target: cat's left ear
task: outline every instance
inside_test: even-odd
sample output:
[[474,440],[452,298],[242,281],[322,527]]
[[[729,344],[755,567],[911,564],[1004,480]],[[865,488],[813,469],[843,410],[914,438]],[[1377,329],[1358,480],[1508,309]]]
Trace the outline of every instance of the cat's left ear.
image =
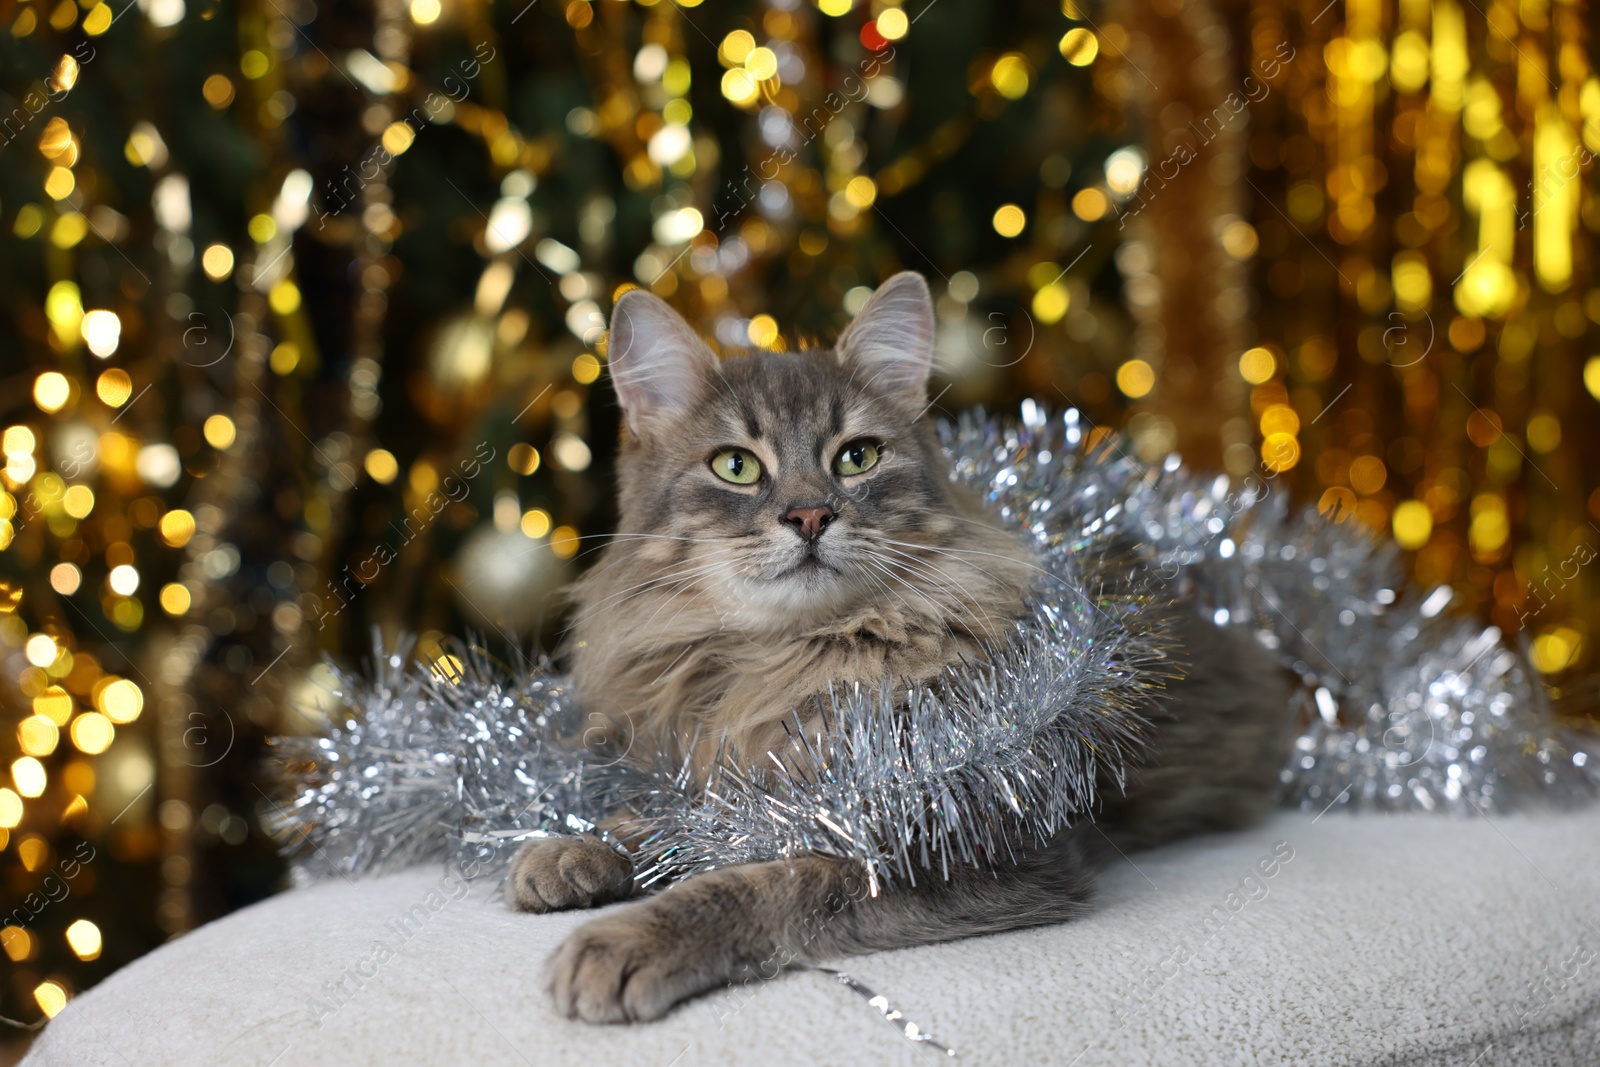
[[907,271],[892,276],[877,289],[839,339],[835,350],[841,362],[852,363],[867,372],[869,380],[920,400],[925,393],[934,350],[934,311],[928,286],[920,274]]

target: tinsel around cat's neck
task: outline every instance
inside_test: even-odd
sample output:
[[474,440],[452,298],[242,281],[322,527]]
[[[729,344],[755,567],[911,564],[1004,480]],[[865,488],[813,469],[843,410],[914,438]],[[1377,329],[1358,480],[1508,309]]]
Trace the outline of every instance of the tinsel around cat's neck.
[[406,647],[378,652],[369,680],[342,674],[344,712],[320,738],[279,738],[279,772],[291,795],[267,815],[284,837],[300,880],[392,870],[464,850],[490,868],[528,836],[589,831],[608,814],[627,808],[639,880],[645,885],[735,863],[823,852],[861,863],[873,885],[943,876],[954,865],[992,865],[1096,810],[1098,789],[1120,786],[1146,756],[1143,711],[1176,670],[1166,623],[1176,602],[1221,626],[1244,626],[1302,680],[1291,709],[1299,735],[1280,777],[1283,800],[1309,808],[1502,810],[1542,799],[1568,801],[1594,793],[1596,764],[1555,727],[1540,682],[1496,629],[1448,614],[1449,589],[1407,590],[1398,552],[1356,525],[1291,511],[1270,477],[1198,478],[1172,457],[1157,467],[1132,459],[1114,437],[1085,453],[1082,419],[1025,402],[1019,421],[972,413],[938,427],[954,478],[984,492],[1005,522],[1037,539],[1044,573],[1006,646],[926,687],[832,692],[824,736],[803,737],[769,765],[746,769],[722,758],[706,777],[675,752],[637,753],[605,761],[582,746],[585,718],[565,679],[540,662],[500,669],[483,652],[465,651],[437,665],[408,665]]

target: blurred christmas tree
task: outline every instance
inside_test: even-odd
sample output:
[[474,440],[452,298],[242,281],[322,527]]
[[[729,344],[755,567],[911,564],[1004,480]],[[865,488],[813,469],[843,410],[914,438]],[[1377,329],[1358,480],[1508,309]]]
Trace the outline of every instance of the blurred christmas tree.
[[1581,4],[1182,4],[802,2],[379,0],[369,3],[29,0],[0,6],[0,270],[0,429],[0,677],[10,782],[0,793],[6,980],[0,1013],[32,1019],[163,939],[274,890],[281,870],[254,822],[271,789],[253,776],[265,735],[305,729],[332,706],[324,652],[354,661],[382,634],[418,633],[423,654],[474,628],[496,646],[558,636],[555,591],[607,529],[616,410],[602,386],[605,316],[620,285],[643,285],[670,299],[725,348],[827,343],[880,279],[903,267],[927,273],[939,300],[939,409],[1041,396],[1125,429],[1146,456],[1176,448],[1240,476],[1285,474],[1307,501],[1399,536],[1428,581],[1452,581],[1507,629],[1527,629],[1537,665],[1560,680],[1592,664],[1593,580],[1581,566],[1552,586],[1592,533],[1595,427],[1580,411],[1600,389],[1587,232],[1599,228],[1589,164],[1600,147],[1600,101]]

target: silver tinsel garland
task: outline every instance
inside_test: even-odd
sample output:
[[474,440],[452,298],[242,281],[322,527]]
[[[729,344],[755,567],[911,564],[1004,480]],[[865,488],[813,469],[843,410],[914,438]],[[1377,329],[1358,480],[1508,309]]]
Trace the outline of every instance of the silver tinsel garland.
[[1037,539],[1046,572],[1006,647],[926,688],[834,691],[824,735],[802,736],[772,765],[750,768],[719,760],[705,786],[677,752],[608,760],[582,743],[584,719],[564,679],[539,662],[498,669],[483,652],[466,648],[434,664],[406,667],[406,649],[378,653],[371,683],[341,674],[347,714],[321,738],[280,738],[281,770],[293,797],[272,813],[303,878],[397,869],[464,846],[491,860],[528,836],[589,831],[609,813],[628,808],[640,883],[649,884],[728,864],[818,852],[857,860],[875,882],[938,876],[953,864],[993,864],[1095,809],[1097,788],[1121,784],[1145,756],[1143,709],[1176,673],[1164,623],[1174,602],[1223,626],[1244,626],[1303,681],[1291,710],[1301,728],[1281,777],[1284,800],[1301,806],[1502,810],[1542,799],[1568,801],[1593,795],[1597,780],[1589,754],[1556,729],[1537,677],[1495,629],[1449,615],[1450,590],[1408,591],[1398,553],[1357,526],[1291,510],[1269,474],[1234,482],[1194,476],[1175,460],[1153,467],[1125,455],[1114,436],[1087,454],[1077,411],[1054,416],[1026,402],[1019,422],[968,415],[939,427],[954,478],[985,492],[1004,520]]

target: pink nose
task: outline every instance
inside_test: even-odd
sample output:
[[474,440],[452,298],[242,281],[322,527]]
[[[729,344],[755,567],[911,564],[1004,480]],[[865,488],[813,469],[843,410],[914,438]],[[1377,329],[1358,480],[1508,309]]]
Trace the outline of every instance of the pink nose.
[[790,526],[807,542],[815,541],[835,517],[835,512],[827,506],[796,507],[789,508],[782,519],[783,523]]

